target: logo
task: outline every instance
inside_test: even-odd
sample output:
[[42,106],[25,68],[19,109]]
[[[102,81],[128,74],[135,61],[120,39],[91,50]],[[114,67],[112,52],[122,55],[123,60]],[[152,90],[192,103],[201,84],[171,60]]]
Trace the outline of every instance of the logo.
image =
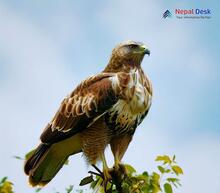
[[178,15],[211,15],[211,10],[209,9],[175,9],[175,14]]
[[176,9],[169,11],[170,10],[166,10],[163,14],[162,18],[164,19],[174,17],[172,18],[181,19],[210,19],[212,15],[212,13],[211,9],[198,9],[200,8],[193,9],[195,8],[187,9],[182,9],[176,8]]
[[177,19],[210,19],[212,14],[210,9],[200,9],[196,8],[198,9],[175,9],[175,14]]
[[168,10],[167,10],[163,13],[163,17],[164,19],[168,17],[170,18],[172,15],[170,11]]

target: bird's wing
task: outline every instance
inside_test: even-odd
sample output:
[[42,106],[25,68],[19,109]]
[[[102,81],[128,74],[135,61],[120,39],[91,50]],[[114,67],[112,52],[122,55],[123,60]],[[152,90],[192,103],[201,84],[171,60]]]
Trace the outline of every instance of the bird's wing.
[[92,124],[92,122],[106,112],[111,106],[117,102],[118,96],[115,87],[114,89],[113,77],[116,75],[112,73],[101,73],[91,77],[82,82],[72,93],[63,100],[59,109],[52,120],[47,126],[43,132],[41,136],[41,141],[44,143],[54,143],[65,139],[87,128],[87,126]]

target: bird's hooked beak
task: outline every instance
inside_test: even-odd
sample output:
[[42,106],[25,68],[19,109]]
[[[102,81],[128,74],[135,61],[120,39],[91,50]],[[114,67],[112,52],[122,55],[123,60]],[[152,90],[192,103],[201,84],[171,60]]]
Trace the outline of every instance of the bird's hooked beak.
[[150,55],[150,51],[148,47],[146,45],[142,44],[140,47],[141,51],[145,54]]

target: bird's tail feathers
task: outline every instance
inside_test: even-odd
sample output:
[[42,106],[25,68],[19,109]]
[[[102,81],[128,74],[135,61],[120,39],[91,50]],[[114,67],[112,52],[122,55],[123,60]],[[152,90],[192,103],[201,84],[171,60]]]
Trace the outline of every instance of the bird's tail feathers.
[[30,171],[36,166],[41,157],[45,154],[49,147],[49,145],[41,143],[34,151],[33,149],[33,154],[31,150],[30,154],[32,154],[25,163],[24,170],[25,174],[28,175],[29,175]]
[[49,181],[50,182],[57,173],[61,168],[67,159],[69,157],[60,156],[53,152],[51,146],[46,144],[40,144],[37,148],[33,154],[26,162],[24,168],[25,173],[30,176],[29,177],[29,183],[33,186],[38,186],[36,185],[42,186],[46,185]]

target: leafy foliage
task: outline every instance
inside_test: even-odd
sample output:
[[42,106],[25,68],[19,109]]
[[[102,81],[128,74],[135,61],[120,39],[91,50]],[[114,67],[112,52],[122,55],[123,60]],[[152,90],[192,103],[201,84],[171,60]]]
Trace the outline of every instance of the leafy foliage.
[[4,177],[0,182],[0,193],[14,193],[13,190],[13,183],[7,180],[7,177]]
[[[107,189],[106,193],[120,193],[118,192],[127,193],[156,193],[160,192],[169,193],[173,193],[173,187],[177,187],[181,185],[178,176],[184,173],[180,166],[178,166],[175,160],[175,155],[171,158],[166,155],[163,156],[159,156],[154,160],[160,163],[157,167],[159,172],[153,172],[150,174],[146,171],[141,174],[137,174],[136,170],[130,165],[125,165],[126,175],[122,176],[122,178],[120,182],[113,180],[107,184]],[[94,192],[104,193],[105,191],[102,185],[102,179],[99,175],[95,175],[95,180],[92,174],[81,181],[80,185],[85,185],[90,183],[91,190],[92,188]],[[121,189],[119,192],[118,184],[116,183],[120,183]]]
[[[151,173],[150,174],[146,171],[140,174],[138,174],[136,170],[132,166],[127,164],[123,165],[124,169],[123,172],[117,174],[117,177],[114,178],[107,184],[107,188],[106,192],[103,187],[103,180],[100,175],[90,171],[90,175],[82,179],[80,183],[80,186],[88,185],[89,183],[91,189],[94,193],[155,193],[161,192],[168,193],[173,193],[173,189],[181,186],[179,176],[183,174],[183,169],[177,164],[175,156],[171,157],[164,155],[162,156],[157,156],[155,160],[158,164],[157,168],[158,170]],[[14,193],[13,188],[13,183],[7,180],[7,177],[4,177],[0,182],[0,193]],[[65,189],[65,193],[70,193],[74,192],[83,193],[83,190],[78,190],[73,187],[73,185],[71,185]],[[24,157],[27,159],[33,154],[33,150]],[[18,156],[14,156],[14,158],[20,160],[24,159]],[[36,193],[41,191],[41,188],[36,188],[35,191]],[[68,161],[65,163],[68,164]]]

